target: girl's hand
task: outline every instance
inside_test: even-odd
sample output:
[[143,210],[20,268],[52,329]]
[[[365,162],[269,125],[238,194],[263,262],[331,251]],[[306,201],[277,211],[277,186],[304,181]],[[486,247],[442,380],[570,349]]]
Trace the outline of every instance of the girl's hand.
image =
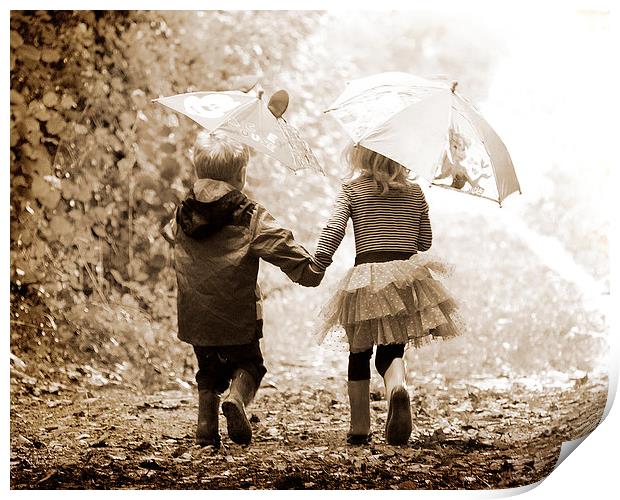
[[312,260],[304,269],[299,283],[307,287],[317,287],[323,279],[324,275],[324,271],[319,270]]

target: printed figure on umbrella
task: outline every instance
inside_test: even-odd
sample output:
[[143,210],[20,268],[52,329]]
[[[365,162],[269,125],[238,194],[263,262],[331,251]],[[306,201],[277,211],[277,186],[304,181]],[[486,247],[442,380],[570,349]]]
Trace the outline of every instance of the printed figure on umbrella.
[[471,142],[462,134],[453,128],[449,129],[449,139],[446,150],[443,156],[440,168],[433,180],[434,185],[450,186],[449,187],[474,194],[481,195],[493,187],[485,185],[484,179],[490,179],[492,176],[490,163],[481,156],[477,159],[470,156]]

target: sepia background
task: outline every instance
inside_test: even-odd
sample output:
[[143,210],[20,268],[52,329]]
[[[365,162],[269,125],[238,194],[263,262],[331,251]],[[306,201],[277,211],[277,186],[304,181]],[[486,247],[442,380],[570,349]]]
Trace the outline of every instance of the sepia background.
[[[612,136],[608,109],[610,48],[608,14],[600,11],[515,12],[427,12],[193,11],[165,12],[11,12],[11,484],[13,488],[486,488],[520,486],[542,479],[553,468],[560,444],[593,429],[602,414],[607,391],[605,356],[609,291],[608,241]],[[192,348],[176,340],[175,284],[170,248],[157,231],[191,184],[190,148],[198,128],[192,121],[151,103],[152,98],[195,90],[236,89],[240,75],[257,74],[268,95],[283,87],[292,97],[286,117],[309,142],[328,175],[291,171],[261,154],[253,155],[248,171],[247,193],[260,202],[311,251],[347,169],[339,155],[347,140],[337,123],[322,113],[350,79],[390,70],[457,79],[460,92],[475,102],[510,150],[524,194],[510,196],[501,208],[491,202],[423,185],[430,206],[434,237],[432,253],[456,268],[446,284],[460,300],[468,331],[460,338],[406,353],[415,429],[408,447],[386,447],[381,436],[386,411],[381,380],[375,372],[372,383],[374,444],[360,449],[343,446],[349,418],[345,383],[347,355],[314,345],[312,323],[334,284],[353,263],[354,247],[350,230],[319,289],[302,289],[267,264],[261,267],[261,283],[266,300],[264,351],[269,372],[252,408],[255,442],[248,450],[231,444],[217,455],[192,445],[196,413]]]

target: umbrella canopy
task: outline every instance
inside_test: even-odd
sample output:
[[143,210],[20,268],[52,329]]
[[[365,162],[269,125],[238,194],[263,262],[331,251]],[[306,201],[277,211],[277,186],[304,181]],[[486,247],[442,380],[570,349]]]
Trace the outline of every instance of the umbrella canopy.
[[[281,106],[267,106],[262,99],[262,92],[221,91],[223,92],[194,92],[159,98],[154,101],[189,117],[210,132],[217,130],[221,131],[232,138],[278,160],[294,171],[307,168],[323,173],[323,170],[309,146],[301,137],[297,130],[286,122],[282,116],[283,110]],[[273,95],[282,97],[282,90]]]
[[520,189],[509,153],[500,138],[472,104],[455,92],[455,85],[441,79],[428,79],[400,72],[390,72],[374,75],[349,82],[344,91],[326,112],[334,116],[356,143],[393,159],[433,184],[501,202],[510,194]]

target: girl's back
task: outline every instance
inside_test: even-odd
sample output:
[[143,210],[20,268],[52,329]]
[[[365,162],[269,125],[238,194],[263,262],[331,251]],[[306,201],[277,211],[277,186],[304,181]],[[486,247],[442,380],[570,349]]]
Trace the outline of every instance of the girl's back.
[[335,252],[344,236],[348,219],[352,218],[356,248],[356,262],[370,253],[381,252],[411,254],[430,249],[432,241],[432,233],[428,213],[428,206],[421,188],[416,183],[407,183],[401,187],[390,189],[386,194],[381,194],[375,181],[371,176],[362,175],[354,180],[344,183],[336,201],[332,215],[321,233],[315,256],[318,265],[323,269],[328,267]]
[[430,225],[428,219],[428,207],[423,193],[419,185],[412,183],[401,189],[392,189],[385,195],[377,194],[377,186],[371,177],[362,176],[342,186],[344,191],[348,194],[351,211],[350,215],[353,223],[357,254],[375,251],[397,251],[408,252],[425,251],[431,246],[431,240]]

